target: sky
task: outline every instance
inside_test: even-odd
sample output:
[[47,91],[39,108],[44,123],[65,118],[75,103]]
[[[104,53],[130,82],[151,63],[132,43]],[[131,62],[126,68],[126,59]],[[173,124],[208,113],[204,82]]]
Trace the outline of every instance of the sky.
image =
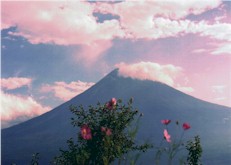
[[24,121],[49,111],[88,89],[113,70],[119,67],[119,75],[125,77],[131,77],[135,79],[159,81],[192,96],[210,102],[231,107],[231,1],[222,1],[218,0],[208,1],[187,0],[131,1],[109,1],[105,2],[89,1],[39,1],[35,2],[23,1],[1,1],[1,127],[5,128]]

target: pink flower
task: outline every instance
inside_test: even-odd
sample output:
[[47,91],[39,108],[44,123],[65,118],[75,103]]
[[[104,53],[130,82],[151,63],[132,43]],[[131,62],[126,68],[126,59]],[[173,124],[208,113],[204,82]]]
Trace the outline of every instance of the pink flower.
[[167,125],[171,122],[171,120],[165,119],[166,120],[161,120],[161,123]]
[[187,130],[191,128],[191,126],[187,123],[183,123],[182,127],[183,127],[184,130]]
[[166,141],[170,143],[171,142],[171,138],[170,140],[171,136],[167,133],[169,132],[165,129],[164,130],[164,137],[166,140]]
[[110,136],[112,133],[111,129],[105,127],[101,127],[101,131],[104,132],[106,132],[104,133],[108,136]]
[[113,109],[117,102],[118,101],[114,98],[112,98],[106,105],[108,109],[111,109],[109,110]]
[[111,129],[107,129],[106,131],[106,135],[109,136],[113,133],[112,132]]
[[101,132],[105,132],[106,131],[106,127],[101,127]]
[[88,140],[92,139],[91,129],[86,125],[83,125],[81,128],[81,135],[83,139]]

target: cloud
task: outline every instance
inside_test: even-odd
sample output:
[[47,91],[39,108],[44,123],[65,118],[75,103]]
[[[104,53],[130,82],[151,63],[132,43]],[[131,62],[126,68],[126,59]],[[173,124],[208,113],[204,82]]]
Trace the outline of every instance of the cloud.
[[[22,36],[33,44],[44,43],[48,43],[62,45],[80,45],[81,49],[76,58],[91,63],[100,58],[112,45],[112,40],[116,38],[127,39],[150,39],[150,40],[169,37],[176,37],[190,33],[197,33],[201,35],[221,40],[230,40],[231,30],[231,25],[227,23],[221,23],[217,21],[213,24],[202,21],[191,21],[185,18],[189,15],[197,15],[214,8],[219,7],[222,2],[220,0],[208,1],[198,1],[190,0],[186,2],[183,0],[175,0],[171,1],[134,1],[115,3],[91,3],[84,1],[72,1],[67,3],[63,2],[26,2],[26,4],[21,2],[2,2],[2,22],[4,27],[17,26],[17,31],[8,34],[13,35]],[[98,19],[93,13],[110,14],[118,17],[100,22],[99,23]]]
[[[164,83],[173,87],[185,93],[192,93],[195,91],[193,87],[180,85],[179,80],[183,78],[184,79],[188,81],[188,80],[187,76],[186,78],[183,72],[183,68],[179,67],[180,66],[175,66],[171,64],[165,65],[161,65],[157,63],[149,62],[138,62],[140,63],[128,64],[122,63],[116,64],[116,67],[119,68],[119,75],[125,77],[130,77],[136,79],[145,80],[158,81]],[[183,82],[186,83],[188,82]]]
[[[176,0],[178,1],[172,0],[174,1],[137,1],[127,2],[115,4],[101,3],[97,3],[96,7],[96,11],[103,13],[117,15],[119,16],[120,24],[125,34],[124,38],[137,39],[155,39],[169,37],[173,36],[176,37],[183,34],[192,33],[199,33],[204,36],[209,36],[223,40],[223,38],[230,39],[229,37],[224,34],[230,34],[230,24],[218,22],[215,24],[208,23],[204,21],[191,21],[185,17],[191,14],[197,15],[209,10],[220,6],[221,2],[220,0],[213,1],[212,3],[208,1],[200,2],[191,0],[186,2],[183,0],[182,1]],[[223,29],[223,31],[220,30]]]
[[102,24],[97,22],[93,14],[94,9],[92,4],[82,1],[77,2],[70,2],[67,4],[63,2],[25,2],[28,4],[26,5],[20,2],[3,2],[2,5],[4,10],[2,12],[2,20],[3,22],[12,26],[17,26],[18,31],[10,34],[18,35],[22,36],[28,39],[31,43],[35,44],[42,43],[53,43],[61,45],[84,44],[89,44],[93,43],[98,40],[106,40],[111,39],[115,36],[120,35],[119,25],[118,21],[114,20],[107,20]]
[[217,47],[219,48],[217,48],[210,53],[214,55],[225,54],[231,54],[231,43],[224,43],[226,44],[222,44]]
[[[209,24],[203,21],[202,21],[197,24],[194,25],[195,31],[201,34],[201,36],[208,36],[215,39],[220,40],[227,41],[231,41],[231,24],[225,23],[221,23]],[[189,29],[189,31],[194,31],[193,29]]]
[[220,104],[226,105],[227,106],[231,106],[230,101],[230,97],[231,95],[229,86],[225,85],[221,85],[223,84],[219,85],[215,85],[211,86],[212,93],[211,94],[213,102]]
[[110,40],[108,41],[104,40],[100,40],[96,42],[91,44],[92,45],[82,45],[81,49],[77,52],[75,53],[78,54],[76,57],[78,61],[83,60],[85,65],[88,66],[92,67],[91,64],[97,61],[99,57],[103,55],[106,51],[107,50],[112,46],[112,42]]
[[[90,3],[83,1],[65,3],[63,2],[27,2],[27,6],[20,2],[3,2],[2,21],[5,25],[17,26],[18,32],[12,32],[11,35],[17,35],[25,37],[33,44],[44,43],[53,43],[63,45],[71,45],[76,44],[85,45],[89,45],[105,40],[111,40],[115,38],[120,38],[141,39],[139,38],[154,39],[175,36],[185,32],[201,32],[202,35],[211,36],[221,39],[230,37],[224,34],[230,34],[230,24],[225,23],[207,24],[208,23],[198,21],[199,23],[185,19],[188,15],[192,14],[196,15],[217,7],[222,3],[218,0],[211,2],[208,1],[202,2],[191,0],[187,1],[187,3],[183,0],[172,1],[138,1],[115,3]],[[104,14],[104,13],[118,16],[117,19],[106,20],[102,22],[97,21],[98,18],[93,15],[98,12]]]
[[1,92],[1,122],[2,128],[11,126],[12,125],[17,124],[21,122],[25,121],[29,119],[42,114],[50,110],[51,108],[47,106],[43,106],[32,98],[33,97],[16,95],[6,93],[2,91]]
[[61,99],[59,100],[67,101],[77,95],[83,92],[89,88],[96,83],[88,82],[84,82],[80,81],[74,82],[70,82],[69,84],[61,81],[62,82],[56,82],[53,84],[52,85],[46,84],[42,86],[40,91],[44,93],[52,92],[56,98]]
[[194,92],[194,88],[190,87],[185,87],[181,86],[183,87],[177,87],[176,89],[185,93],[190,93]]
[[7,78],[2,78],[1,81],[1,87],[4,89],[10,90],[18,88],[25,86],[29,87],[31,85],[32,81],[32,79],[31,78],[17,77],[11,77]]
[[216,97],[218,98],[214,98],[214,100],[218,101],[222,101],[228,99],[225,97]]
[[67,3],[63,2],[38,2],[26,2],[26,6],[23,2],[3,2],[2,5],[3,10],[2,13],[2,21],[4,24],[17,27],[17,32],[9,32],[10,35],[17,36],[21,36],[27,39],[30,43],[35,44],[44,43],[48,44],[67,45],[81,45],[81,50],[78,54],[78,59],[82,59],[89,62],[95,61],[96,57],[100,57],[101,54],[111,47],[111,43],[110,41],[116,37],[123,37],[124,33],[120,26],[119,21],[114,19],[112,20],[107,20],[102,23],[97,22],[97,18],[93,15],[94,11],[94,4],[83,1],[76,2],[72,1]]
[[196,49],[191,52],[193,53],[204,53],[208,51],[209,50],[203,49]]
[[183,0],[175,0],[167,1],[169,0],[155,1],[147,1],[143,0],[141,1],[132,1],[114,4],[106,3],[97,3],[96,7],[96,11],[99,11],[103,13],[110,13],[116,15],[120,15],[123,22],[128,22],[128,24],[135,23],[134,22],[138,23],[139,21],[143,21],[142,18],[147,18],[147,16],[151,16],[155,17],[160,16],[167,18],[174,19],[181,19],[186,17],[187,15],[192,14],[197,15],[202,13],[206,11],[217,7],[221,4],[221,0],[214,0],[213,2],[205,1],[202,2],[197,0],[188,0],[187,2]]
[[138,62],[140,63],[130,64],[120,63],[115,66],[119,68],[119,73],[121,76],[135,78],[135,79],[148,80],[157,81],[165,83],[171,86],[175,85],[174,84],[174,79],[182,73],[182,68],[180,67],[169,64],[167,65],[161,65],[157,63],[149,62]]
[[215,85],[210,88],[212,88],[212,92],[217,93],[221,93],[221,95],[224,91],[226,87],[225,85]]
[[183,35],[192,33],[194,34],[198,34],[220,40],[230,41],[231,35],[231,24],[227,23],[222,23],[215,21],[207,22],[203,20],[192,21],[185,17],[191,14],[196,15],[200,14],[204,12],[220,6],[221,2],[220,0],[213,1],[212,3],[208,1],[200,2],[191,0],[186,2],[182,0],[183,1],[174,1],[137,1],[120,3],[116,4],[99,3],[96,7],[99,12],[112,14],[120,16],[120,24],[125,34],[124,38],[135,39],[156,39],[170,37],[177,37]]

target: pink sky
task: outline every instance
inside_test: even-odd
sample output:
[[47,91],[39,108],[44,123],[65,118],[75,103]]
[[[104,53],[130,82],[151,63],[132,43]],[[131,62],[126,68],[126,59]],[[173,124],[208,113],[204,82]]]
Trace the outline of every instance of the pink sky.
[[[45,112],[61,103],[70,99],[87,89],[116,67],[120,69],[121,76],[158,81],[165,83],[192,96],[214,103],[231,107],[231,16],[230,12],[231,3],[217,0],[210,1],[180,0],[173,0],[169,1],[132,1],[116,3],[105,3],[101,2],[91,3],[85,1],[33,2],[2,2],[1,11],[2,22],[1,28],[4,33],[2,47],[3,63],[2,75],[1,84],[1,96],[5,104],[1,108],[4,122],[14,120],[20,115],[29,118]],[[61,48],[65,50],[61,59],[56,58],[59,52],[52,50],[51,55],[43,56],[49,49],[38,49],[34,52],[29,50],[42,46]],[[27,105],[28,109],[14,110],[10,105],[15,99]],[[42,63],[37,67],[29,64],[40,60],[48,64],[49,68]],[[16,67],[19,61],[23,61],[24,66]],[[74,72],[73,77],[67,76],[72,69]],[[54,76],[43,77],[46,72]],[[34,58],[27,61],[29,55]],[[41,55],[34,56],[35,52]],[[17,55],[22,50],[26,51]],[[15,65],[9,65],[13,61]],[[27,58],[23,60],[24,54]]]

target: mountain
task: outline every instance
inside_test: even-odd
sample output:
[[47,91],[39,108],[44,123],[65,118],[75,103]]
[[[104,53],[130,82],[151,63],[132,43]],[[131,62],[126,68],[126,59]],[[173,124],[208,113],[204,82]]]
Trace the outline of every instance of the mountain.
[[[118,70],[114,70],[91,88],[67,102],[61,105],[49,112],[20,124],[2,130],[1,134],[2,138],[1,144],[2,148],[2,165],[7,165],[13,163],[20,165],[29,164],[33,153],[40,153],[40,163],[44,165],[49,163],[56,154],[57,156],[60,147],[65,148],[67,139],[77,136],[77,128],[72,127],[70,118],[73,116],[69,110],[69,105],[96,105],[97,101],[104,103],[113,97],[122,99],[126,101],[132,97],[134,98],[134,107],[138,108],[144,115],[140,123],[140,127],[138,133],[138,140],[143,141],[148,140],[158,144],[163,137],[163,125],[159,122],[163,119],[179,120],[181,122],[189,122],[192,128],[185,133],[185,137],[192,137],[196,135],[200,135],[203,151],[203,164],[217,164],[221,165],[231,164],[231,108],[206,102],[185,94],[177,90],[162,83],[145,80],[144,81],[118,76]],[[150,151],[141,158],[142,164],[154,164],[154,152]],[[173,136],[177,130],[170,125],[170,132]]]

